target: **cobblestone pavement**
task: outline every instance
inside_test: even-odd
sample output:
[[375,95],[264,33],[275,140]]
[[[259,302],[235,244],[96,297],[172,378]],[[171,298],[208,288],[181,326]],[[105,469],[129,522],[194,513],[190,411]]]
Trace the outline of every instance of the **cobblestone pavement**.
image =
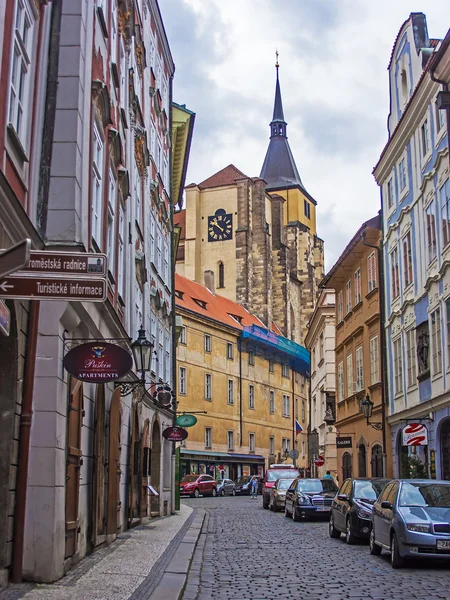
[[0,600],[66,600],[147,600],[159,582],[167,565],[173,557],[196,512],[193,508],[183,504],[180,512],[173,516],[152,521],[148,524],[123,533],[113,544],[94,553],[84,559],[62,579],[53,584],[35,584],[13,585],[0,592]]
[[248,497],[224,498],[205,498],[186,500],[187,505],[206,509],[206,516],[184,592],[183,600],[339,600],[343,599],[386,600],[427,600],[450,599],[450,560],[447,564],[413,563],[410,567],[395,571],[390,566],[388,553],[384,552],[380,557],[371,556],[365,543],[349,546],[342,540],[329,539],[326,522],[294,522],[282,513],[273,513],[263,509],[260,496],[256,501]]

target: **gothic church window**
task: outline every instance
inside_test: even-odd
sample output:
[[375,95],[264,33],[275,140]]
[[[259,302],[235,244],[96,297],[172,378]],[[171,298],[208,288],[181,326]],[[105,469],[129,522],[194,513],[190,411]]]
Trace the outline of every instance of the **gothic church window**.
[[218,266],[219,278],[218,276],[219,282],[218,288],[223,288],[225,287],[224,282],[224,263],[221,261]]

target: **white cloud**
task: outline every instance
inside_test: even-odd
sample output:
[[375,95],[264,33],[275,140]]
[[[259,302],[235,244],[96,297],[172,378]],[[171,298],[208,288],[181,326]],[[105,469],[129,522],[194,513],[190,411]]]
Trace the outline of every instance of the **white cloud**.
[[188,173],[187,182],[199,182],[231,162],[249,176],[259,175],[267,147],[273,106],[275,77],[275,48],[280,52],[280,80],[289,140],[304,185],[318,202],[318,234],[324,239],[327,269],[331,266],[363,221],[375,215],[379,208],[379,192],[371,173],[387,138],[386,122],[389,108],[387,67],[394,40],[403,22],[413,10],[426,12],[430,37],[444,37],[450,23],[450,6],[447,0],[436,0],[418,5],[407,0],[338,0],[163,0],[161,9],[177,69],[174,84],[174,99],[198,114]]

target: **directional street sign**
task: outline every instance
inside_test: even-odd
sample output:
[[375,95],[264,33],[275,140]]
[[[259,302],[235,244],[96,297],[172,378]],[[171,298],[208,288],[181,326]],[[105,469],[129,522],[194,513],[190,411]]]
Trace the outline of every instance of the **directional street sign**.
[[22,268],[28,265],[30,254],[31,241],[28,239],[25,240],[10,248],[4,250],[0,250],[0,277],[5,276]]
[[5,278],[0,278],[0,297],[4,297],[20,299],[57,300],[64,300],[68,301],[73,300],[97,302],[103,302],[106,298],[107,287],[106,280],[100,278],[96,279],[75,277],[70,279],[62,277],[52,277],[26,276],[20,277],[15,275]]
[[107,271],[107,259],[105,254],[93,253],[82,253],[51,251],[38,251],[32,250],[29,254],[29,262],[26,266],[17,267],[22,270],[14,272],[16,276],[21,276],[26,273],[40,274],[60,276],[72,276],[76,275],[89,276],[105,276]]

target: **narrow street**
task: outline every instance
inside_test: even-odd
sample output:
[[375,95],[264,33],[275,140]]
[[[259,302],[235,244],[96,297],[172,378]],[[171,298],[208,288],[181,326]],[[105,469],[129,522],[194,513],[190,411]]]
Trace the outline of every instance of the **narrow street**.
[[206,512],[203,530],[193,560],[183,598],[189,600],[231,599],[236,600],[322,600],[361,599],[430,600],[450,598],[450,563],[434,564],[417,562],[402,570],[394,571],[389,564],[389,554],[384,552],[380,557],[372,557],[366,544],[349,546],[342,540],[329,539],[326,522],[312,522],[296,523],[286,518],[283,513],[273,513],[263,509],[261,496],[256,501],[246,496],[237,497],[188,499],[183,502],[194,508],[203,508]]

